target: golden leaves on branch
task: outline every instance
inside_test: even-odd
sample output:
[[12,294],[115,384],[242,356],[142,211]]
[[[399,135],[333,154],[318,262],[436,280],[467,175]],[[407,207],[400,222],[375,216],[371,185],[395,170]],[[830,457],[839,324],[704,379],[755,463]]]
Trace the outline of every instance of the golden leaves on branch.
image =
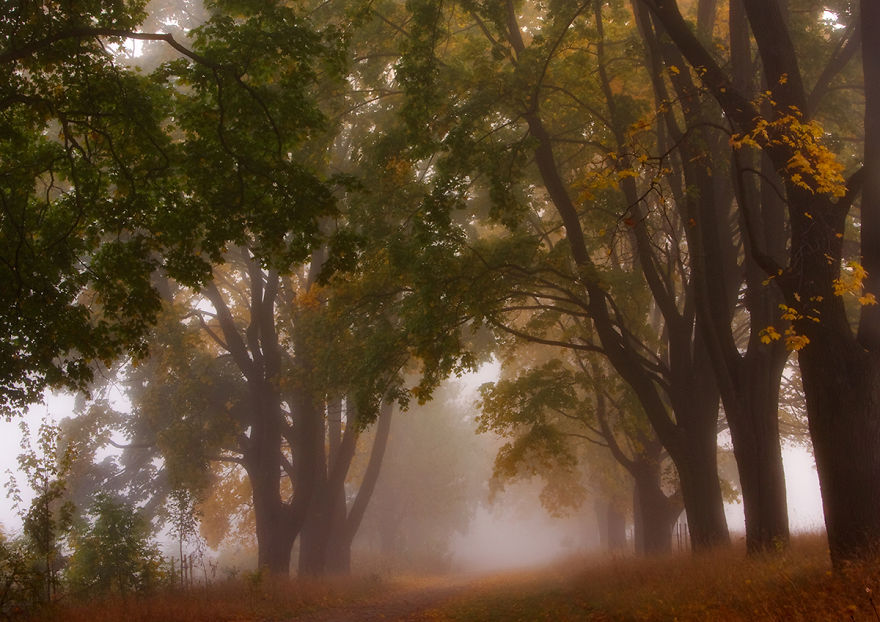
[[842,271],[841,276],[833,281],[834,294],[837,296],[844,296],[848,294],[855,296],[861,306],[877,305],[877,301],[874,293],[863,293],[863,282],[868,275],[864,267],[859,263],[855,261],[849,261]]
[[[818,305],[823,302],[823,296],[814,296],[809,299],[810,306],[809,310],[802,311],[795,307],[784,304],[779,304],[780,314],[780,319],[789,323],[784,332],[785,342],[789,350],[796,351],[806,346],[810,341],[808,337],[797,330],[794,325],[804,319],[819,324],[821,320]],[[878,304],[874,293],[863,293],[863,283],[868,274],[864,267],[857,261],[849,261],[842,269],[840,277],[833,280],[832,285],[834,295],[840,297],[849,295],[854,297],[861,306],[873,305]],[[771,325],[761,330],[759,334],[760,341],[766,345],[783,338],[775,326]],[[801,303],[801,297],[795,292],[796,303]]]
[[[794,105],[784,110],[777,110],[776,116],[769,120],[761,116],[755,118],[753,126],[750,130],[732,135],[729,143],[735,150],[747,146],[759,149],[778,147],[786,148],[791,154],[782,173],[793,184],[814,194],[824,194],[839,198],[846,194],[846,186],[843,171],[843,166],[836,157],[823,143],[825,132],[821,124],[815,120],[805,120],[802,113]],[[770,91],[765,91],[755,104],[760,105],[763,99],[775,106],[775,102],[770,99]]]
[[783,321],[790,322],[784,331],[784,335],[779,333],[775,326],[771,325],[761,330],[759,336],[762,343],[767,344],[780,340],[784,337],[786,347],[791,351],[798,351],[807,345],[810,341],[808,337],[798,332],[795,327],[794,322],[805,318],[814,321],[818,321],[817,315],[809,314],[802,314],[798,309],[781,303],[779,306],[781,313],[780,317]]

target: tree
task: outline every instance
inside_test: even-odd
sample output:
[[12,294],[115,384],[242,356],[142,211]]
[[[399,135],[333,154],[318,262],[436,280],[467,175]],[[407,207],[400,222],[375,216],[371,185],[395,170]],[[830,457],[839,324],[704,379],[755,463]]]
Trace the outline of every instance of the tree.
[[[764,114],[693,34],[674,0],[645,2],[693,69],[700,74],[703,85],[720,104],[739,139],[749,139],[767,158],[782,180],[789,226],[787,262],[779,263],[758,244],[750,251],[760,266],[781,288],[792,329],[791,342],[798,352],[821,488],[832,561],[837,565],[872,550],[880,538],[880,500],[873,494],[880,471],[880,461],[868,447],[877,443],[880,425],[876,410],[878,359],[873,291],[864,292],[857,331],[852,329],[844,302],[848,279],[860,293],[864,274],[876,273],[875,257],[867,250],[878,245],[874,216],[873,194],[862,195],[860,241],[862,257],[856,268],[845,266],[844,243],[846,218],[871,172],[863,166],[872,163],[874,135],[865,134],[865,163],[845,181],[841,166],[825,144],[812,101],[827,91],[827,82],[814,94],[808,89],[791,30],[780,3],[760,4],[745,0],[741,4],[757,47],[768,92],[769,114]],[[873,10],[863,2],[859,16],[840,14],[839,19],[859,19],[863,33]],[[757,217],[745,203],[740,206],[747,222]],[[829,66],[844,65],[848,58],[831,56]],[[866,112],[876,105],[873,99],[866,99]]]
[[33,561],[29,553],[27,545],[22,539],[10,539],[3,533],[0,537],[0,615],[10,619],[26,610],[29,605],[40,602],[44,596],[44,578],[37,572],[33,571]]
[[[695,549],[729,541],[716,466],[718,391],[703,334],[694,328],[696,320],[692,272],[685,266],[687,215],[669,208],[664,197],[655,199],[655,185],[665,183],[663,166],[649,166],[639,144],[617,146],[615,131],[638,121],[639,101],[628,95],[613,121],[597,109],[604,104],[593,102],[603,85],[583,81],[582,64],[598,62],[574,43],[583,28],[601,28],[601,22],[588,22],[587,6],[548,8],[539,35],[524,35],[515,3],[466,3],[461,36],[483,33],[483,46],[461,44],[466,53],[455,59],[448,55],[436,59],[437,38],[445,33],[440,15],[425,3],[414,14],[412,38],[420,42],[400,65],[401,81],[412,96],[413,110],[422,105],[422,121],[437,131],[419,149],[433,149],[443,163],[435,165],[443,181],[436,182],[437,194],[446,191],[449,205],[458,207],[472,186],[487,185],[494,218],[513,229],[546,218],[540,243],[555,247],[556,256],[551,281],[564,274],[569,283],[549,285],[546,300],[560,300],[558,311],[589,316],[604,354],[635,391],[650,422],[675,463],[680,476]],[[660,354],[642,339],[644,305],[629,317],[608,274],[605,260],[620,249],[630,270],[641,272],[662,318],[665,343]],[[456,87],[458,92],[480,94],[441,106],[429,107],[431,89],[447,87],[443,80],[470,80],[467,88]],[[609,213],[616,217],[610,237],[606,227],[592,228],[590,217],[603,224]],[[563,61],[576,58],[580,63],[576,80],[564,81],[573,66]],[[580,209],[581,196],[592,199],[601,193],[602,200],[592,200],[592,210]],[[575,336],[567,345],[576,349],[583,346]],[[522,272],[534,272],[541,269],[527,263]],[[631,184],[636,178],[644,179],[643,189]],[[542,191],[523,191],[538,184]],[[499,259],[500,268],[511,262]]]
[[[593,490],[600,489],[598,483],[605,479],[597,476],[596,470],[614,468],[602,462],[607,455],[632,477],[635,549],[640,554],[670,553],[672,545],[672,528],[683,508],[680,489],[664,480],[664,451],[636,402],[621,383],[603,373],[601,362],[582,354],[564,358],[560,357],[523,366],[523,359],[512,358],[509,364],[518,370],[511,377],[482,387],[480,429],[513,439],[499,450],[495,464],[495,478],[510,479],[522,471],[552,481],[553,474],[574,470],[575,464],[584,463]],[[541,498],[552,507],[581,504],[579,495],[555,494],[549,488]],[[604,457],[597,459],[597,451]]]
[[162,559],[156,546],[150,542],[151,530],[150,524],[132,507],[105,494],[98,494],[89,509],[90,522],[73,540],[74,550],[67,575],[74,593],[82,597],[97,593],[118,593],[124,597],[131,592],[143,592],[160,584]]
[[[340,39],[331,25],[322,33],[291,9],[272,2],[230,18],[241,6],[215,2],[210,21],[191,32],[195,49],[188,49],[168,34],[135,32],[145,16],[143,0],[94,0],[72,7],[64,3],[14,3],[3,8],[3,76],[0,92],[3,162],[0,278],[11,286],[2,289],[0,407],[7,413],[38,400],[46,386],[85,389],[93,376],[92,365],[127,353],[143,357],[149,328],[156,319],[161,299],[150,276],[162,271],[188,284],[202,283],[210,273],[210,261],[218,261],[226,244],[249,232],[278,263],[307,257],[317,233],[316,219],[332,210],[332,200],[324,183],[299,159],[301,145],[324,123],[310,92],[317,79],[316,64],[333,65]],[[161,41],[180,55],[148,77],[122,64],[112,50],[130,39]]]
[[197,500],[191,491],[185,488],[178,488],[171,491],[167,505],[167,512],[171,535],[175,536],[178,542],[178,557],[180,564],[180,587],[187,587],[186,579],[187,557],[185,553],[186,547],[195,540],[197,545],[201,543],[198,539],[198,516]]
[[[73,8],[62,3],[14,3],[3,8],[3,76],[0,80],[0,122],[2,129],[2,201],[0,278],[8,285],[2,289],[0,407],[7,413],[39,400],[45,386],[83,387],[90,378],[89,362],[111,358],[129,346],[137,352],[143,331],[157,309],[156,299],[149,294],[148,279],[152,264],[143,235],[111,239],[104,236],[119,229],[111,222],[130,213],[143,194],[111,191],[112,179],[134,176],[144,179],[151,170],[162,171],[161,154],[169,140],[157,129],[166,99],[156,84],[120,69],[97,37],[67,36],[85,25],[100,30],[133,31],[143,16],[143,2],[95,2]],[[91,315],[88,310],[93,296],[83,297],[87,290],[95,292],[102,311]],[[158,191],[160,183],[148,183],[144,195]]]
[[[669,193],[687,220],[688,264],[693,276],[696,327],[701,331],[716,377],[737,458],[745,510],[747,549],[752,552],[780,550],[788,540],[788,521],[778,424],[779,381],[788,352],[782,343],[765,344],[761,338],[765,327],[776,319],[782,298],[773,283],[764,283],[765,276],[748,251],[754,229],[731,215],[734,195],[738,204],[747,201],[761,220],[760,243],[767,253],[777,257],[784,255],[784,217],[782,205],[775,193],[775,173],[765,170],[760,179],[736,180],[729,174],[742,160],[732,161],[727,136],[716,129],[725,125],[721,110],[704,96],[689,73],[677,70],[683,63],[676,50],[665,42],[664,34],[641,4],[633,5],[640,35],[645,43],[645,58],[651,70],[651,82],[658,111],[657,128],[669,137],[657,147],[674,162]],[[757,89],[747,52],[733,55],[733,71],[742,89],[751,92]],[[701,2],[696,9],[700,20],[696,33],[703,40],[711,40],[716,21],[714,2]],[[735,9],[731,14],[728,44],[733,51],[743,47],[741,25]]]
[[[57,595],[59,587],[59,574],[63,565],[62,545],[73,524],[74,506],[67,498],[67,477],[75,457],[71,446],[62,447],[59,442],[59,429],[50,423],[42,423],[38,431],[36,449],[30,446],[30,432],[26,423],[21,421],[20,426],[27,449],[18,458],[19,467],[35,495],[26,511],[20,511],[22,520],[24,541],[31,554],[38,562],[39,567],[38,576],[46,602],[51,602]],[[11,478],[7,486],[9,495],[13,500],[15,506],[22,506],[21,493],[15,480]]]
[[[332,320],[323,301],[332,297],[333,288],[315,282],[323,264],[317,252],[312,262],[284,275],[261,266],[258,258],[244,247],[228,252],[225,267],[216,269],[214,280],[200,293],[167,282],[168,304],[155,329],[151,357],[126,371],[132,414],[117,417],[130,440],[126,452],[148,458],[163,458],[162,484],[154,486],[149,495],[162,497],[176,490],[199,495],[215,484],[212,463],[232,464],[245,471],[254,514],[259,565],[279,574],[287,574],[294,540],[301,537],[301,571],[320,575],[326,570],[345,572],[348,551],[378,474],[399,367],[399,338],[391,339],[371,321],[362,341],[351,336],[354,326],[347,315]],[[362,486],[362,495],[352,505],[340,532],[329,529],[342,506],[334,506],[351,464],[360,433],[378,416],[379,421],[373,460]],[[330,549],[338,553],[341,566],[328,568]],[[371,340],[389,349],[383,353]]]

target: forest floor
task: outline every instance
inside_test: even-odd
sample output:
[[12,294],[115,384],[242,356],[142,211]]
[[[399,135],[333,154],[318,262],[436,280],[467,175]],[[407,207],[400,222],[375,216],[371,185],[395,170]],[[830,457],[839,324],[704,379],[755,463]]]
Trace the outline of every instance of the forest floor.
[[313,582],[299,580],[277,583],[255,576],[187,591],[168,592],[147,597],[58,604],[31,619],[43,621],[88,622],[362,622],[391,621],[534,622],[539,620],[600,622],[615,621],[766,621],[880,621],[880,572],[880,557],[832,574],[823,538],[798,538],[788,552],[747,559],[741,545],[703,555],[681,554],[664,558],[636,559],[628,556],[575,558],[547,567],[477,576],[369,577]]

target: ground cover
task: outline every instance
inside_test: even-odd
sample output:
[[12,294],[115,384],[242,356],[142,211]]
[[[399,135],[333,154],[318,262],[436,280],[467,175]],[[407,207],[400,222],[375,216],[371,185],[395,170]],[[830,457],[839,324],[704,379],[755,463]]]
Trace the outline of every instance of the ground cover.
[[185,592],[172,591],[139,597],[116,597],[88,602],[63,602],[32,617],[37,621],[94,622],[116,621],[219,622],[366,622],[382,620],[487,622],[496,621],[667,621],[678,620],[759,621],[880,621],[880,555],[832,574],[824,538],[800,537],[786,553],[746,558],[743,545],[695,556],[684,553],[665,558],[637,559],[627,556],[577,557],[548,567],[477,576],[383,577],[376,575],[342,580],[274,582],[258,574]]

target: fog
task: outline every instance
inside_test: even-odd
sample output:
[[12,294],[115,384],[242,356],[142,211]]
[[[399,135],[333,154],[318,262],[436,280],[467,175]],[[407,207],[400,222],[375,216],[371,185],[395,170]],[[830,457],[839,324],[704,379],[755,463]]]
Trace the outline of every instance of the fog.
[[451,542],[452,567],[465,572],[481,572],[544,565],[565,557],[595,549],[598,545],[595,534],[590,531],[595,528],[595,522],[582,516],[564,519],[551,517],[537,506],[529,508],[515,507],[506,496],[491,506],[481,506],[473,517],[465,533],[454,536]]
[[[498,365],[487,365],[478,373],[447,382],[429,404],[396,414],[382,471],[363,524],[353,547],[354,572],[453,572],[478,573],[548,564],[560,558],[600,550],[600,537],[590,494],[579,507],[564,509],[561,516],[551,516],[541,501],[542,480],[536,477],[507,482],[501,491],[490,495],[494,457],[503,441],[491,434],[476,434],[478,386],[497,378]],[[816,532],[822,529],[822,511],[813,456],[803,447],[788,444],[784,451],[790,521],[793,532]],[[231,568],[241,569],[255,564],[253,541],[241,541],[231,532],[225,540],[207,552]],[[26,417],[32,436],[42,420],[58,420],[73,414],[74,400],[68,395],[53,395],[42,405],[34,406]],[[0,422],[0,466],[6,474],[15,474],[22,441],[17,421]],[[743,538],[744,523],[741,503],[726,503],[727,520],[734,538]],[[0,520],[6,533],[15,534],[22,528],[20,518],[7,498],[1,506]],[[165,528],[156,533],[168,555],[174,554],[178,545]],[[25,507],[33,495],[18,477]],[[104,456],[120,450],[104,448]],[[631,523],[626,534],[632,539]],[[720,445],[726,444],[722,433]]]

